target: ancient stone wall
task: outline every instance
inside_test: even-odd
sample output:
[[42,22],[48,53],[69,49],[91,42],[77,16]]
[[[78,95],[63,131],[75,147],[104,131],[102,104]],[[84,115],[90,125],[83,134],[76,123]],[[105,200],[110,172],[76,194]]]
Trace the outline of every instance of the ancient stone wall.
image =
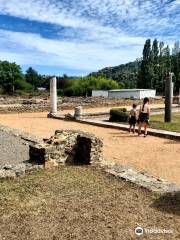
[[[100,97],[62,97],[64,98],[59,97],[58,100],[58,110],[73,109],[78,106],[82,106],[84,108],[104,107],[119,106],[132,105],[134,102],[138,104],[142,102],[143,101],[137,100],[115,99],[111,99]],[[5,97],[7,98],[0,98],[0,112],[6,113],[13,112],[32,112],[45,111],[49,111],[50,109],[50,103],[49,98],[38,98],[24,99],[17,97],[12,98]],[[152,99],[152,103],[156,104],[165,102],[164,101],[161,97],[160,99]]]
[[38,144],[30,146],[29,153],[31,161],[36,161],[40,164],[44,164],[46,169],[52,166],[57,166],[58,163],[71,164],[77,165],[88,164],[94,164],[98,163],[102,160],[103,156],[103,149],[102,151],[103,144],[102,140],[98,138],[93,134],[85,133],[81,131],[69,130],[57,130],[54,135],[49,139],[45,139],[43,144]]

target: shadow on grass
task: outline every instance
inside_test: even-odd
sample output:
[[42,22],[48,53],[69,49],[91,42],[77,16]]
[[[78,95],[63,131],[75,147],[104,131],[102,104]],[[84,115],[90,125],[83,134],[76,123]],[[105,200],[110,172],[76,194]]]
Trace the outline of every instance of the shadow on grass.
[[161,196],[157,199],[154,202],[151,206],[151,207],[155,208],[160,211],[170,213],[175,215],[179,215],[180,217],[180,191],[176,192],[170,193],[167,193]]

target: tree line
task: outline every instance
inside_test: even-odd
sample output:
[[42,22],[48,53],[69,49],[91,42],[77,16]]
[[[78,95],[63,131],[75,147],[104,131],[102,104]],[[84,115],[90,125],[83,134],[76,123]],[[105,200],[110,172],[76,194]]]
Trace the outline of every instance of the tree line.
[[21,90],[26,92],[30,92],[38,88],[39,87],[46,87],[47,85],[47,76],[45,76],[38,74],[35,70],[30,67],[26,72],[27,73],[23,74],[21,67],[15,63],[11,63],[7,61],[0,61],[0,93],[3,94],[12,94],[17,91]]
[[114,67],[107,67],[91,74],[95,76],[103,76],[109,79],[112,79],[122,84],[122,88],[147,88],[156,89],[160,93],[164,93],[164,80],[166,73],[170,71],[174,73],[173,79],[174,83],[174,90],[177,94],[179,92],[180,84],[180,51],[179,42],[175,42],[174,48],[171,50],[169,46],[164,44],[163,42],[158,42],[156,38],[152,41],[149,39],[147,39],[144,45],[142,53],[142,58],[137,59],[133,62],[131,62]]
[[[11,63],[7,61],[0,61],[0,94],[19,94],[32,93],[40,88],[44,88],[49,91],[50,78],[53,76],[41,75],[35,70],[31,67],[28,68],[25,74],[23,74],[21,67],[15,63]],[[97,76],[75,77],[70,77],[64,74],[63,76],[57,76],[57,83],[58,95],[65,96],[90,96],[93,89],[105,90],[121,88],[121,85],[115,81],[110,79],[107,79],[101,76]]]
[[[94,89],[105,90],[121,88],[145,88],[156,89],[158,93],[164,93],[164,80],[166,73],[173,72],[174,89],[177,94],[179,92],[180,84],[180,50],[179,43],[176,42],[172,52],[167,44],[166,46],[163,42],[159,42],[155,38],[152,42],[151,39],[147,39],[144,45],[142,53],[142,58],[136,60],[136,61],[114,67],[108,67],[83,77],[70,77],[64,74],[63,76],[57,76],[57,86],[59,95],[70,96],[91,95],[91,91]],[[49,89],[49,80],[51,76],[43,75],[40,74],[30,66],[24,75],[22,71],[21,67],[15,63],[11,63],[7,61],[0,61],[0,93],[11,94],[17,93],[17,94],[36,91],[39,88]]]
[[178,92],[180,87],[180,49],[176,46],[178,46],[176,42],[174,47],[172,53],[168,45],[166,46],[163,42],[159,42],[155,38],[151,45],[151,40],[147,39],[144,46],[143,51],[143,55],[138,74],[137,85],[137,87],[141,88],[145,88],[156,89],[158,93],[159,92],[163,92],[164,90],[164,81],[165,75],[169,72],[173,72],[174,74],[173,78],[174,84],[174,88],[175,92]]

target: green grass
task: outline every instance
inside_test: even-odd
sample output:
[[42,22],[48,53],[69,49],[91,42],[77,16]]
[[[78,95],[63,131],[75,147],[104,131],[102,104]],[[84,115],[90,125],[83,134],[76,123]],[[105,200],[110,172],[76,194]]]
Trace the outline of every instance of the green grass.
[[180,113],[174,113],[173,115],[172,122],[170,123],[165,123],[164,120],[164,114],[160,115],[157,115],[151,116],[150,123],[150,127],[153,128],[167,130],[169,131],[180,132]]

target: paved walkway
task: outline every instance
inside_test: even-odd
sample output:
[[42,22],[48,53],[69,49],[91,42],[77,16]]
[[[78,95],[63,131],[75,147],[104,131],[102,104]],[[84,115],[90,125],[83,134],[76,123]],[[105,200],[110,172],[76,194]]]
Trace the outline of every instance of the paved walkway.
[[150,136],[144,139],[143,137],[137,137],[137,135],[130,134],[127,132],[119,130],[88,125],[75,122],[71,122],[47,118],[47,113],[43,112],[44,113],[32,113],[10,114],[0,114],[0,123],[4,125],[25,131],[40,137],[49,137],[54,134],[55,129],[77,129],[85,131],[96,134],[99,137],[103,138],[104,144],[104,157],[106,161],[111,162],[115,162],[126,165],[130,167],[134,168],[139,171],[145,171],[155,176],[180,184],[180,143],[175,141],[156,137]]
[[29,147],[28,142],[22,139],[18,136],[14,136],[14,135],[1,130],[0,131],[0,168],[6,165],[15,165],[24,161],[27,161],[29,158]]
[[[107,122],[103,120],[99,119],[81,119],[77,121],[81,123],[86,123],[91,125],[114,129],[123,130],[129,131],[129,126],[124,124],[122,124],[111,122]],[[158,129],[154,129],[150,128],[149,130],[148,128],[148,135],[149,135],[171,139],[180,141],[180,133],[176,132],[174,132]],[[139,127],[136,127],[136,131],[138,128]],[[142,132],[143,134],[143,129]],[[57,117],[58,119],[58,116]]]

